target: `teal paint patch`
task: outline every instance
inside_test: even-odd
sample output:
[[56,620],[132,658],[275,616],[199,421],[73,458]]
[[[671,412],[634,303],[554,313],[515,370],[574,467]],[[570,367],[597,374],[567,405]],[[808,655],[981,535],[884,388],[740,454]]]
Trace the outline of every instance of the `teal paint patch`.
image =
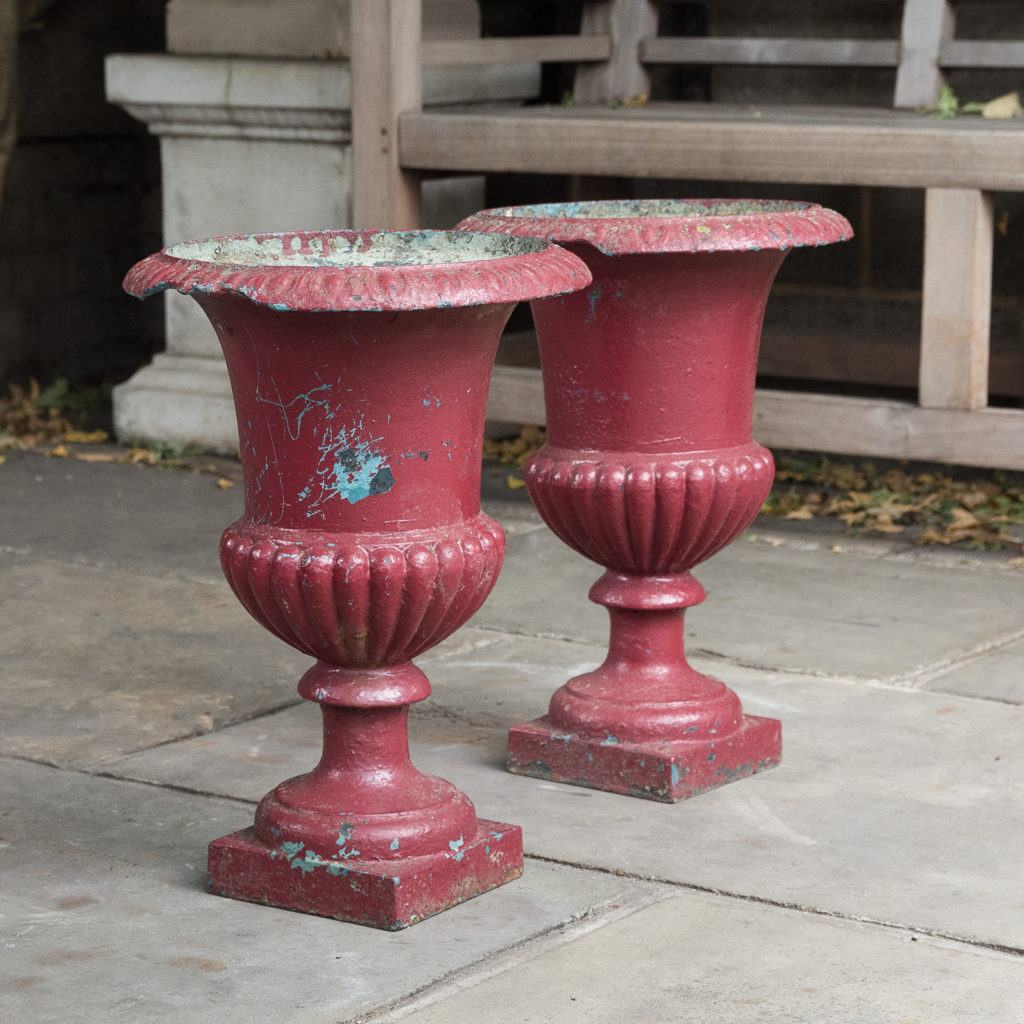
[[291,869],[300,869],[303,877],[314,869],[316,862],[309,859],[316,856],[307,852],[306,858],[300,859],[297,857],[291,860]]
[[390,849],[393,851],[398,850],[399,846],[399,839],[395,838],[390,845]]
[[284,398],[273,381],[267,382],[258,376],[256,400],[279,411],[288,440],[297,441],[309,422],[317,435],[318,463],[314,476],[306,486],[298,492],[297,500],[307,505],[306,517],[323,516],[323,505],[338,499],[353,503],[390,491],[395,482],[388,456],[376,448],[382,438],[369,436],[362,415],[356,422],[340,423],[342,413],[352,414],[338,404],[338,395],[351,393],[351,388],[343,388],[341,380],[322,383],[289,399]]
[[619,742],[618,738],[608,732],[605,739],[602,740],[600,746],[606,746],[617,745]]
[[347,860],[353,857],[359,856],[360,851],[354,848],[346,849],[347,844],[351,838],[354,831],[354,826],[349,823],[342,823],[339,827],[339,836],[335,843],[339,848],[337,856]]
[[394,477],[385,457],[373,452],[366,445],[353,448],[342,448],[334,453],[334,463],[329,475],[329,487],[338,496],[352,504],[369,497],[388,492],[394,484]]
[[363,419],[351,427],[337,426],[330,422],[325,423],[318,447],[319,457],[317,468],[310,486],[315,492],[315,499],[307,506],[307,518],[321,513],[321,509],[330,502],[340,499],[352,504],[365,499],[386,493],[394,486],[395,478],[387,455],[375,449],[381,438],[366,437]]

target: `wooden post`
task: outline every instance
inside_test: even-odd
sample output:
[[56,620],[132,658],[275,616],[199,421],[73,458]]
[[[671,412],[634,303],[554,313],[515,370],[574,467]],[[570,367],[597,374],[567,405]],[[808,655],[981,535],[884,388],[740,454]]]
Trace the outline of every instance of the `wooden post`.
[[987,405],[993,240],[992,194],[973,189],[927,189],[926,193],[924,270],[919,388],[919,403],[922,407],[967,410],[981,409]]
[[397,123],[401,112],[421,110],[421,0],[351,0],[352,147],[353,151],[352,220],[356,228],[413,228],[420,225],[420,176],[401,169]]
[[658,6],[650,0],[597,0],[585,4],[581,24],[581,34],[609,34],[612,42],[611,58],[606,62],[581,65],[577,70],[574,83],[574,97],[578,104],[592,104],[625,100],[642,93],[649,93],[650,76],[640,60],[640,43],[646,38],[657,36]]
[[955,15],[949,0],[905,0],[901,31],[900,57],[895,87],[894,106],[898,108],[911,108],[933,105],[945,80],[939,64],[942,45],[952,39],[955,31]]

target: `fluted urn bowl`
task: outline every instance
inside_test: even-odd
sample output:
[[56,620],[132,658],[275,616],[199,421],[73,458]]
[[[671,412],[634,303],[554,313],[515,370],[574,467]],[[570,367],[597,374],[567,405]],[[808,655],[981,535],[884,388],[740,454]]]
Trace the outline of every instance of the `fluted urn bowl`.
[[554,694],[546,716],[511,730],[508,767],[515,772],[667,801],[677,801],[776,764],[781,756],[781,727],[776,720],[744,715],[738,696],[722,682],[693,670],[683,657],[682,612],[706,595],[689,570],[733,542],[755,517],[772,483],[773,459],[752,437],[755,372],[764,310],[775,274],[790,249],[842,241],[853,233],[843,216],[815,204],[769,200],[623,200],[524,206],[482,211],[462,223],[462,228],[553,240],[584,260],[594,277],[590,289],[531,302],[541,355],[547,422],[547,442],[525,467],[528,490],[542,516],[562,541],[608,570],[589,594],[611,612],[609,657],[597,671],[574,678]]
[[545,241],[460,232],[309,231],[206,239],[171,246],[131,268],[124,287],[139,298],[169,288],[194,296],[216,330],[227,364],[236,411],[245,491],[244,514],[222,535],[221,560],[228,582],[247,611],[272,634],[317,660],[299,683],[299,694],[321,706],[324,725],[324,755],[315,770],[279,785],[260,803],[253,827],[214,841],[209,849],[210,886],[216,893],[391,928],[402,927],[519,875],[523,864],[518,827],[478,820],[470,800],[450,783],[418,771],[409,760],[407,708],[430,694],[430,682],[411,660],[453,633],[478,609],[495,583],[505,550],[502,528],[479,509],[483,425],[489,377],[500,334],[515,302],[584,286],[591,276],[579,259]]

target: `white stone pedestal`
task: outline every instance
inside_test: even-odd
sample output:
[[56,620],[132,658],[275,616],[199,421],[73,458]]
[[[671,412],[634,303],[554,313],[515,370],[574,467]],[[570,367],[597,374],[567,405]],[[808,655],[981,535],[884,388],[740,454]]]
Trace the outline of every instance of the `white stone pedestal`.
[[[108,56],[106,64],[106,97],[146,124],[161,140],[164,243],[214,235],[350,226],[351,168],[349,61],[331,55],[345,52],[344,23],[331,0],[302,0],[303,30],[289,38],[288,51],[316,46],[331,59],[305,59],[279,55],[282,34],[268,33],[277,43],[272,57],[188,53]],[[192,299],[166,292],[166,351],[114,391],[114,428],[120,440],[161,441],[226,453],[237,451],[237,432],[227,378],[215,334]],[[424,69],[424,105],[512,102],[538,95],[540,80],[539,64]],[[251,23],[267,5],[240,0],[224,5],[197,4],[197,0],[175,0],[168,11],[169,46],[191,51],[207,39],[211,47],[256,46],[262,34]],[[447,228],[484,205],[482,176],[424,181],[424,226]],[[462,32],[453,31],[455,1],[434,4],[452,36],[478,31],[478,21],[462,22]],[[248,36],[229,32],[232,16],[248,26]],[[308,21],[319,10],[325,18],[319,34]],[[205,6],[211,21],[206,36],[198,22]]]

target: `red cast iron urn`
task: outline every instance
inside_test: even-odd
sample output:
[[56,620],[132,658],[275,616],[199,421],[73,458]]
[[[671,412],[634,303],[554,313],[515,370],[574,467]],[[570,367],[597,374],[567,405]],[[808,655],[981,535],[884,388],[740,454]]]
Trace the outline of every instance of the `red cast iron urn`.
[[411,660],[453,633],[481,606],[497,578],[504,552],[504,532],[480,510],[481,447],[489,377],[500,333],[516,302],[585,286],[591,278],[582,261],[548,242],[460,232],[313,231],[207,239],[172,246],[132,267],[124,288],[140,298],[168,288],[192,295],[210,318],[224,351],[236,408],[245,491],[244,514],[222,535],[221,564],[235,595],[258,622],[280,639],[316,659],[299,684],[299,694],[322,709],[323,756],[312,772],[279,784],[259,805],[253,826],[210,843],[209,886],[218,894],[390,929],[399,929],[521,875],[523,842],[518,826],[478,819],[469,798],[445,780],[419,772],[410,761],[407,733],[408,706],[429,696],[431,684]]
[[770,767],[782,756],[780,722],[744,714],[738,696],[722,682],[690,668],[683,651],[683,611],[706,597],[690,570],[732,542],[752,522],[769,490],[774,472],[771,454],[752,440],[755,371],[763,313],[773,279],[788,250],[849,239],[853,232],[844,217],[815,205],[786,201],[645,200],[553,204],[481,211],[459,227],[554,240],[584,260],[594,276],[589,290],[531,302],[540,349],[548,430],[546,443],[526,466],[526,484],[539,512],[561,541],[608,569],[590,591],[590,599],[608,608],[611,621],[609,653],[599,669],[571,679],[552,696],[548,715],[510,730],[508,768],[517,773],[668,802],[678,801]]

